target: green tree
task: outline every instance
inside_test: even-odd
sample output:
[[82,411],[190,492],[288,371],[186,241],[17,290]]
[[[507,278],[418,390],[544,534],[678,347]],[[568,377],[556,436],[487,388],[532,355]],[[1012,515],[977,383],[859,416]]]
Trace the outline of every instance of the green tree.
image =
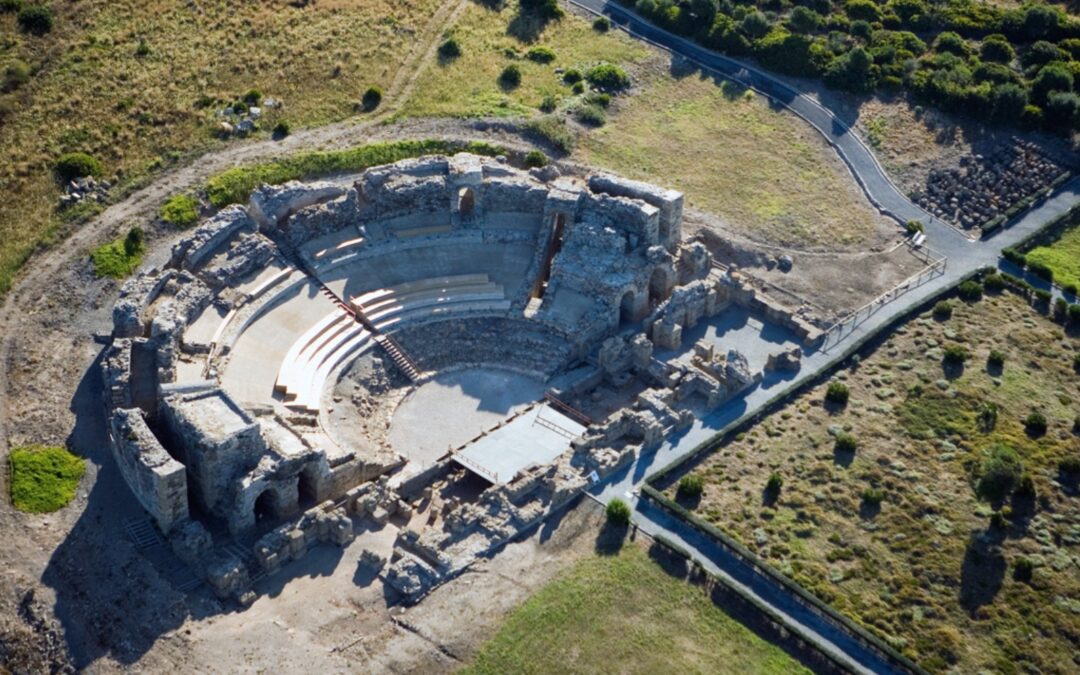
[[1023,466],[1019,456],[1012,448],[1004,445],[997,445],[992,448],[984,458],[979,470],[976,486],[976,491],[980,498],[990,501],[999,501],[1007,497],[1017,486],[1023,474]]

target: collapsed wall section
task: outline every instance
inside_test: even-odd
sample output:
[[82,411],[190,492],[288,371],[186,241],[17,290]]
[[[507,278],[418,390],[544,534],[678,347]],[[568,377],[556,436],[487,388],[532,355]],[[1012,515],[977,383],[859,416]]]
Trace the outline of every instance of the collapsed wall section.
[[110,422],[113,453],[122,475],[138,501],[148,512],[162,531],[168,533],[179,523],[187,520],[189,514],[187,474],[184,465],[172,458],[159,442],[147,424],[141,411],[134,409],[119,409],[114,412]]

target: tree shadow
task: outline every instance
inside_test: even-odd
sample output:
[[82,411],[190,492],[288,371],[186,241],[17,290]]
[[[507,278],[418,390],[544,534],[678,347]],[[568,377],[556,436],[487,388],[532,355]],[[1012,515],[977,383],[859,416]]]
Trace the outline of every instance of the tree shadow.
[[621,550],[625,542],[629,529],[629,525],[618,525],[606,520],[599,530],[594,546],[595,552],[599,555],[606,556],[617,555]]
[[945,359],[943,359],[941,363],[943,373],[946,379],[952,381],[960,378],[964,373],[966,368],[963,361],[956,361]]
[[1004,581],[1007,565],[1005,558],[1000,547],[1005,532],[989,529],[981,533],[973,533],[967,546],[961,568],[961,581],[959,595],[959,603],[969,614],[973,614],[980,608],[993,602]]
[[558,20],[559,16],[554,16],[541,9],[531,11],[520,7],[516,15],[512,18],[507,27],[507,34],[519,41],[528,44],[536,41],[552,21]]
[[1003,373],[1004,369],[1004,365],[999,363],[992,363],[988,362],[985,369],[987,374],[993,377],[1000,377]]
[[1058,475],[1058,482],[1063,492],[1070,496],[1075,496],[1080,495],[1080,473],[1072,472],[1067,472],[1063,470],[1059,470]]
[[880,502],[875,502],[864,500],[860,501],[859,513],[859,517],[864,520],[871,520],[877,517],[880,513],[882,509]]
[[833,453],[833,459],[835,464],[844,468],[850,467],[854,460],[856,455],[856,450],[843,449],[834,444]]
[[677,491],[675,497],[676,503],[689,510],[695,510],[701,503],[703,496],[701,493],[695,494],[687,494]]
[[772,488],[767,486],[762,490],[761,497],[761,502],[763,506],[770,507],[774,506],[778,501],[781,491],[780,489]]

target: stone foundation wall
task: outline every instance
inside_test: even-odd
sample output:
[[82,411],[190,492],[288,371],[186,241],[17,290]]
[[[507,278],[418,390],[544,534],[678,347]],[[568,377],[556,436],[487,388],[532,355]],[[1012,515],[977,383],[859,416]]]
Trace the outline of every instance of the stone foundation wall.
[[141,411],[132,409],[119,409],[113,413],[110,423],[110,432],[113,454],[121,473],[138,501],[148,512],[160,529],[166,533],[189,517],[186,468],[170,456],[154,435],[146,423]]

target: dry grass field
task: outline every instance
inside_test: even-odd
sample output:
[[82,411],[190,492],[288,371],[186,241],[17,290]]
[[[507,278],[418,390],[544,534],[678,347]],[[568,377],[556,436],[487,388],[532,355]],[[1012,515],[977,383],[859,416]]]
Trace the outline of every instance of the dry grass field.
[[122,185],[141,182],[154,170],[216,146],[214,113],[253,88],[284,102],[282,110],[267,114],[265,128],[281,117],[296,127],[322,124],[353,115],[365,89],[372,84],[387,88],[412,41],[441,3],[437,0],[322,0],[301,9],[284,0],[234,2],[227,0],[85,0],[79,3],[55,2],[55,30],[41,38],[20,33],[13,13],[0,13],[0,73],[22,62],[31,73],[26,82],[0,95],[0,189],[6,197],[0,212],[0,292],[8,288],[14,271],[36,245],[61,233],[65,217],[54,209],[60,192],[50,168],[60,154],[78,150],[94,155],[104,164],[106,177],[119,176]]
[[[825,384],[812,389],[706,458],[690,472],[704,478],[705,491],[698,501],[683,502],[842,612],[874,631],[932,671],[1068,673],[1080,666],[1080,510],[1079,469],[1068,470],[1067,460],[1080,461],[1080,378],[1074,360],[1080,352],[1080,338],[1048,320],[1016,295],[1004,293],[970,304],[954,300],[951,319],[927,312],[896,331],[854,368],[834,376],[851,390],[846,407],[824,403]],[[1021,465],[1008,475],[1030,477],[1033,497],[1019,479],[1010,495],[982,500],[997,473],[989,458],[1000,445],[1014,449]],[[963,365],[949,365],[943,354],[957,344],[970,354]],[[1032,412],[1042,413],[1049,423],[1044,433],[1025,423]],[[987,364],[992,349],[1005,357],[1001,367]],[[774,473],[783,482],[779,491],[766,489]]]

